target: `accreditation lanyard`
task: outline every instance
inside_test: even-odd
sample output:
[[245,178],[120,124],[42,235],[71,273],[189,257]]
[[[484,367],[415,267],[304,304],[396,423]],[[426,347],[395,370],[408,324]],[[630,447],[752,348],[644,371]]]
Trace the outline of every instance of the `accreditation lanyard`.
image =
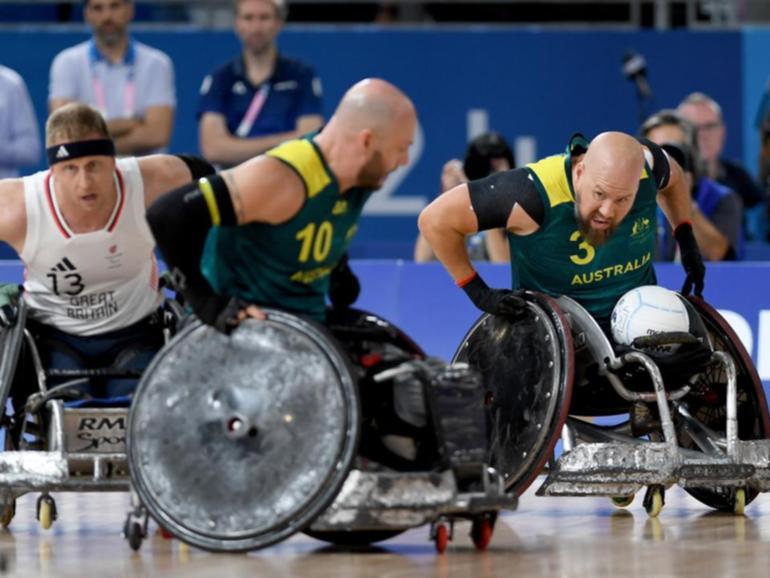
[[[98,50],[94,41],[92,40],[89,47],[89,63],[91,72],[92,84],[96,108],[106,117],[108,117],[106,91],[104,84],[97,71],[97,63],[103,62],[109,67],[109,63]],[[135,47],[133,41],[129,41],[128,47],[123,62],[128,68],[128,74],[124,89],[123,101],[124,109],[124,118],[133,118],[135,111]]]
[[236,131],[236,135],[241,138],[247,137],[264,106],[270,91],[270,84],[266,81],[255,94],[246,113],[240,123]]

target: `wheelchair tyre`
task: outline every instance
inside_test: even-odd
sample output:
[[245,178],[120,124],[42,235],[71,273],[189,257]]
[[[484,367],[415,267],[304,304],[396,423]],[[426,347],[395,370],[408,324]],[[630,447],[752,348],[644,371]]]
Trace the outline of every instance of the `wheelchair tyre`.
[[401,534],[404,530],[374,530],[352,531],[315,531],[305,530],[304,533],[313,538],[339,546],[348,547],[363,547],[368,545],[386,540]]
[[[700,298],[690,296],[689,300],[701,316],[705,324],[715,349],[729,353],[736,363],[738,396],[738,437],[743,440],[764,439],[770,434],[770,421],[763,387],[752,361],[740,340],[729,325],[719,313]],[[756,489],[752,488],[717,487],[713,489],[701,488],[684,488],[688,493],[705,505],[724,512],[737,512],[738,502],[742,501],[742,509],[754,500],[760,492]],[[724,434],[726,403],[722,397],[713,402],[713,390],[708,391],[708,384],[702,384],[701,397],[687,396],[691,413],[706,425]],[[689,447],[682,440],[680,435],[680,446]],[[737,496],[738,492],[744,493],[742,499]]]

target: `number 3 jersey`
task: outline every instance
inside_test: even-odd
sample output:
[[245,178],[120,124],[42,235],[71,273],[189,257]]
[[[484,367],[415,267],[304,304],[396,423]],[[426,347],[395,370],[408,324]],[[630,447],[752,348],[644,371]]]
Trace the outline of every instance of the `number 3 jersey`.
[[23,179],[27,219],[27,231],[21,258],[25,266],[24,297],[28,305],[31,318],[71,334],[86,336],[97,335],[123,328],[137,322],[152,313],[160,304],[162,297],[158,287],[157,263],[154,254],[155,243],[145,218],[144,187],[140,169],[135,158],[118,159],[115,179],[117,202],[103,230],[80,234],[73,233],[63,217],[56,200],[55,181],[50,171],[43,171]]
[[[642,285],[657,284],[652,262],[655,242],[658,183],[649,162],[645,164],[633,206],[607,242],[599,247],[592,246],[581,235],[575,215],[575,194],[572,183],[572,152],[566,154],[553,156],[525,166],[544,204],[545,212],[543,223],[535,233],[525,236],[508,234],[513,276],[513,288],[522,287],[554,295],[566,295],[578,301],[601,323],[608,322],[613,308],[618,299],[628,291]],[[589,143],[576,136],[570,144],[569,150]]]
[[[361,211],[372,191],[357,188],[341,193],[335,176],[327,166],[320,151],[310,137],[289,141],[265,153],[284,163],[296,173],[305,185],[306,199],[298,213],[286,222],[279,224],[250,223],[236,227],[215,227],[209,234],[201,263],[201,271],[218,295],[237,297],[255,304],[274,307],[309,316],[321,322],[325,321],[325,297],[329,288],[329,274],[346,250],[356,230]],[[276,195],[282,194],[282,190],[275,190]]]

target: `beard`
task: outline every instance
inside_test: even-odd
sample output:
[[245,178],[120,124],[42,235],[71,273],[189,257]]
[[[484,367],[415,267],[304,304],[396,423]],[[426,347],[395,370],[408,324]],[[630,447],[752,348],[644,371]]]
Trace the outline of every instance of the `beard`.
[[357,182],[357,186],[369,189],[375,189],[379,188],[383,185],[384,180],[388,173],[384,165],[382,155],[379,151],[375,151],[372,156],[361,169],[358,175]]
[[575,216],[578,226],[579,231],[585,240],[592,246],[597,247],[604,245],[611,237],[617,228],[617,224],[611,223],[607,229],[594,229],[591,224],[592,218],[599,213],[597,212],[592,213],[587,219],[583,219],[578,209],[578,203],[575,203]]

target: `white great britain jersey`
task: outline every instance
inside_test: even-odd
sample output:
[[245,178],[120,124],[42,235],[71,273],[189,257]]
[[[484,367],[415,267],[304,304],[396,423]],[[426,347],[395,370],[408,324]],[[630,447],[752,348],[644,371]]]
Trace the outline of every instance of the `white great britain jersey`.
[[27,218],[27,233],[21,258],[25,265],[24,297],[29,307],[29,314],[33,319],[71,334],[86,336],[97,335],[127,327],[152,313],[160,304],[162,297],[158,287],[157,263],[154,254],[155,243],[145,218],[144,187],[139,166],[135,158],[118,159],[115,177],[118,194],[116,206],[104,229],[82,234],[73,233],[63,218],[56,201],[54,180],[50,171],[39,172],[23,179]]

